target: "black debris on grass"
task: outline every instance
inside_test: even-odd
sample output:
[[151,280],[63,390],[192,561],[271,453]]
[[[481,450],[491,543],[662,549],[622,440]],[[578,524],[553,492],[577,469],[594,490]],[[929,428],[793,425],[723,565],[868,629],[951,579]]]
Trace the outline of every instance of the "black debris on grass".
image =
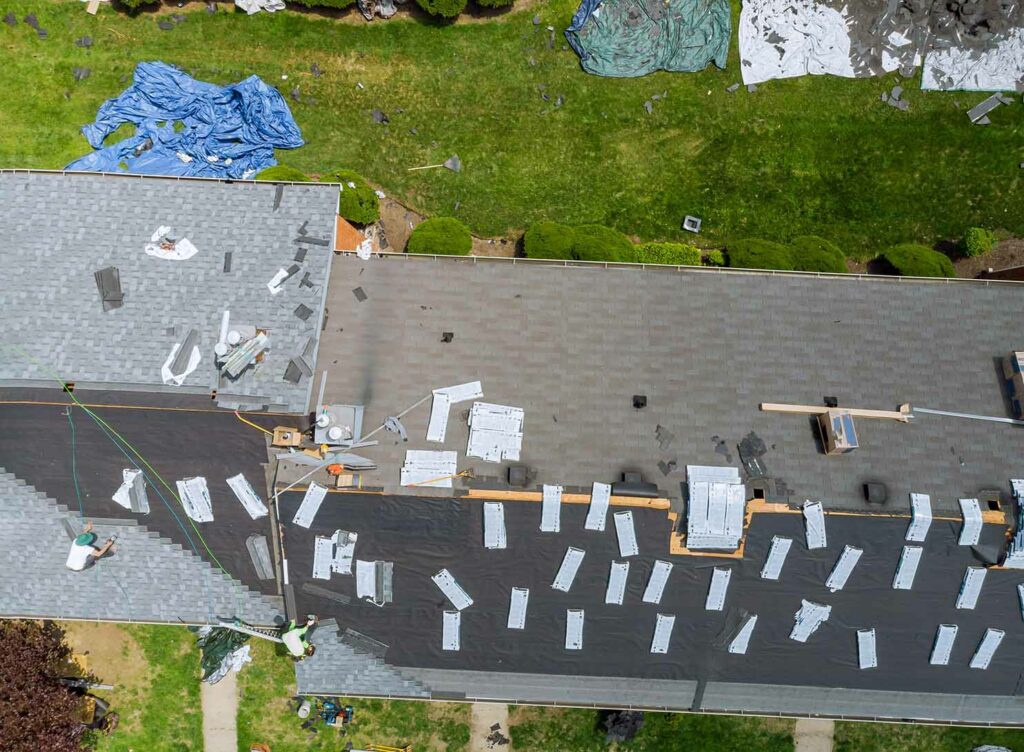
[[371,115],[375,123],[385,125],[391,122],[386,114],[382,111],[378,109],[374,109],[371,113]]
[[362,287],[355,287],[352,291],[356,298],[358,302],[364,302],[368,297]]
[[726,88],[727,93],[734,93],[738,91],[740,87],[740,83],[735,83]]
[[418,135],[418,129],[414,127],[409,129],[409,133],[414,136]]
[[79,82],[84,80],[90,76],[91,72],[90,68],[73,67],[72,72],[74,80]]
[[88,48],[92,46],[93,42],[92,37],[87,35],[80,38],[75,41],[75,45],[81,48]]
[[25,23],[32,28],[38,31],[40,29],[37,17],[36,17],[35,13],[29,12],[23,19],[24,23]]
[[5,16],[3,20],[5,24],[12,27],[16,26],[18,22],[16,17],[13,11],[9,11]]
[[300,101],[300,89],[297,87],[293,87],[290,92],[290,97],[293,101],[298,102]]
[[541,18],[539,14],[538,15],[534,15],[532,22],[534,26],[539,26],[541,23]]
[[322,71],[319,66],[314,62],[310,67],[310,71],[312,75],[316,78],[321,77]]
[[653,114],[653,105],[651,101],[645,101],[643,106],[648,115]]
[[156,23],[160,29],[166,31],[173,30],[175,25],[172,21],[166,20],[161,20]]

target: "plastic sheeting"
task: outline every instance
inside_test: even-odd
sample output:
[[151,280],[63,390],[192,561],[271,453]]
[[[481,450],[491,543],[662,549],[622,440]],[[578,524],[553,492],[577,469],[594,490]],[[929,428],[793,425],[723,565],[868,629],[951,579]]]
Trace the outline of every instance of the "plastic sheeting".
[[[260,171],[276,164],[274,148],[291,149],[304,145],[301,134],[285,100],[280,93],[255,76],[225,87],[198,81],[176,68],[161,62],[144,62],[136,67],[133,83],[119,96],[102,104],[94,122],[82,128],[82,133],[96,151],[68,164],[66,169],[73,170],[241,179],[250,178]],[[104,140],[126,122],[136,125],[136,134],[103,148]],[[176,131],[176,122],[185,126]]]
[[[807,75],[829,74],[849,78],[871,75],[895,70],[900,67],[900,59],[885,50],[874,66],[854,65],[851,55],[851,19],[844,12],[812,0],[744,0],[739,22],[739,40],[742,80],[748,85],[771,80]],[[888,44],[894,49],[904,46],[909,42],[898,34],[892,34]]]
[[565,33],[570,44],[579,55],[583,69],[588,73],[611,77],[638,77],[658,70],[689,72],[702,70],[710,63],[725,69],[731,30],[730,6],[727,0],[583,0]]
[[932,51],[925,58],[922,80],[922,90],[963,90],[990,91],[1013,90],[1024,81],[1024,29],[1015,29],[993,41],[990,48],[983,50],[975,50],[956,48]]

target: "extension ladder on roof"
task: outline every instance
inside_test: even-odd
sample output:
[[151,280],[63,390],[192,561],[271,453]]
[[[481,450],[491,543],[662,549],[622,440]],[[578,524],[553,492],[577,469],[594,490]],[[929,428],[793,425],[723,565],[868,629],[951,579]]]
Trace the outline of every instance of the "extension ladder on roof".
[[278,643],[282,643],[283,641],[280,636],[280,630],[275,628],[270,628],[254,627],[237,622],[219,621],[218,626]]

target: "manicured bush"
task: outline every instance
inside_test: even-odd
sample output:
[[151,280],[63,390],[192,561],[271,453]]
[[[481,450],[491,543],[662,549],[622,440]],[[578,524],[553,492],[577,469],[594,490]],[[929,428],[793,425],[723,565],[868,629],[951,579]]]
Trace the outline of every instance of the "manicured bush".
[[448,19],[458,16],[465,8],[467,4],[467,0],[416,0],[417,4],[430,15]]
[[601,225],[582,225],[576,227],[572,253],[574,259],[588,261],[604,261],[627,262],[636,260],[632,244],[626,236],[618,231]]
[[780,244],[756,238],[742,240],[731,243],[727,246],[730,267],[757,269],[767,269],[790,270],[794,269],[790,249]]
[[794,239],[790,245],[790,253],[794,270],[836,273],[843,273],[848,271],[843,252],[835,245],[829,241],[816,236],[802,236]]
[[965,256],[969,257],[973,257],[985,254],[992,250],[996,241],[994,233],[985,228],[977,227],[971,227],[966,231],[962,245],[962,249]]
[[448,255],[468,255],[472,248],[472,238],[467,227],[457,219],[448,217],[436,217],[427,220],[416,226],[409,238],[406,251],[410,253]]
[[636,260],[641,263],[675,265],[701,265],[701,251],[694,246],[680,243],[664,242],[650,242],[636,246]]
[[529,258],[562,259],[573,259],[572,252],[575,235],[574,228],[558,223],[546,220],[535,223],[529,227],[523,237],[523,251],[525,256]]
[[321,177],[321,182],[341,183],[338,207],[338,214],[347,220],[359,224],[367,225],[377,221],[380,217],[379,199],[373,188],[356,172],[349,170],[339,170],[327,174]]
[[950,259],[943,254],[925,246],[914,244],[902,244],[890,248],[881,254],[881,257],[894,267],[899,274],[905,276],[934,277],[955,277],[955,271]]
[[715,249],[707,251],[704,255],[703,263],[708,266],[719,267],[725,267],[725,260],[723,252],[720,250]]
[[300,171],[292,167],[282,164],[267,168],[260,172],[255,176],[255,180],[261,181],[280,182],[288,181],[291,182],[309,182],[310,178]]
[[513,4],[514,0],[476,0],[477,5],[486,8],[498,8],[509,7]]

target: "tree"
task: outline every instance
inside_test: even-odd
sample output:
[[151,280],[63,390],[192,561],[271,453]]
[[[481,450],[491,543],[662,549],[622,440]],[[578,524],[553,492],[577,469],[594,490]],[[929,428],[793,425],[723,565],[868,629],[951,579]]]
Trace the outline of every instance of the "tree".
[[65,642],[63,631],[54,622],[14,621],[0,621],[0,706],[0,748],[6,752],[78,752],[82,747],[81,698],[59,680],[67,674],[70,649]]

